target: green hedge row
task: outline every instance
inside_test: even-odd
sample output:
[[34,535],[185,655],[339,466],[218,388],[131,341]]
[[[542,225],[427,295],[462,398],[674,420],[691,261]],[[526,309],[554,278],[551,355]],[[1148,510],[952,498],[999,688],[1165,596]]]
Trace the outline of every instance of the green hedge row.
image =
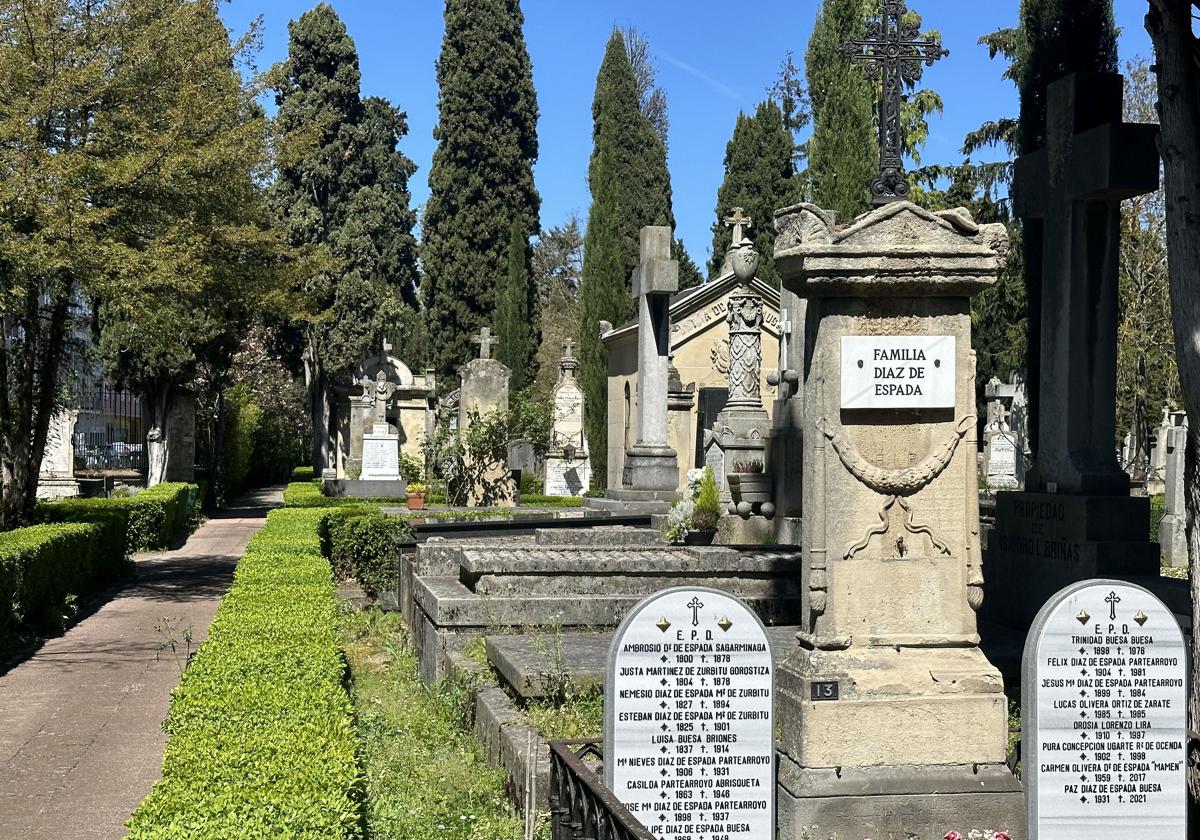
[[371,499],[352,497],[328,497],[322,494],[322,481],[301,481],[289,483],[285,488],[283,495],[284,506],[299,508],[326,508],[344,506],[362,506],[366,504],[377,505],[382,504],[403,507],[407,504],[406,498],[379,498]]
[[35,514],[41,523],[77,522],[91,522],[102,524],[104,529],[104,551],[110,555],[123,557],[130,552],[166,549],[187,524],[199,493],[198,485],[182,483],[163,483],[127,497],[88,499],[79,498],[39,503]]
[[362,837],[363,778],[359,767],[351,701],[344,687],[345,669],[337,634],[337,616],[331,567],[321,553],[317,525],[328,511],[283,509],[270,512],[266,527],[252,540],[210,628],[209,635],[176,689],[164,728],[169,736],[164,756],[163,776],[129,821],[130,840],[280,838],[333,840]]
[[122,576],[127,570],[123,559],[114,565],[110,556],[93,548],[100,543],[101,525],[77,523],[37,525],[0,533],[0,640],[19,627],[27,627],[39,631],[60,629],[69,611],[66,607],[68,596],[80,596],[94,589],[97,584]]
[[397,537],[412,538],[413,528],[404,518],[382,514],[373,508],[345,506],[326,513],[320,518],[318,528],[322,553],[330,561],[336,575],[342,579],[355,578],[369,597],[376,597],[383,591],[395,591],[398,585],[398,550],[395,541]]

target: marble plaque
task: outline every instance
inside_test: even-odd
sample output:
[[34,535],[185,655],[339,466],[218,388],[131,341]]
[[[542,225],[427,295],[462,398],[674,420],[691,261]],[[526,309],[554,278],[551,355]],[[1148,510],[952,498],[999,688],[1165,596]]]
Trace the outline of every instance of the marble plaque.
[[546,461],[545,488],[546,495],[569,497],[580,496],[589,489],[590,482],[590,462],[586,459],[569,462],[561,458],[548,457]]
[[364,435],[361,479],[398,479],[400,476],[398,464],[399,448],[399,437],[394,435]]
[[765,631],[757,616],[741,601],[725,593],[697,586],[660,591],[637,604],[619,627],[610,648],[605,692],[605,783],[642,823],[659,838],[748,840],[774,837],[775,787],[774,770],[773,663]]
[[955,408],[955,341],[953,336],[914,336],[842,336],[841,341],[841,409]]
[[1103,579],[1076,583],[1055,595],[1040,611],[1028,636],[1023,659],[1023,780],[1027,796],[1028,836],[1040,840],[1186,840],[1185,738],[1186,734],[1186,652],[1181,631],[1171,612],[1149,591],[1131,584]]

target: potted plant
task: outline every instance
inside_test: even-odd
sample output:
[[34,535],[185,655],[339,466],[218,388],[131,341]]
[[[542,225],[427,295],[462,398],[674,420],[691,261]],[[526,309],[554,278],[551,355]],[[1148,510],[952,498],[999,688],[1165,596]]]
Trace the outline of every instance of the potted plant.
[[406,489],[407,493],[407,508],[410,510],[423,510],[425,506],[426,486],[419,482],[408,482]]
[[711,468],[706,467],[697,492],[689,530],[684,538],[684,543],[690,545],[711,545],[715,537],[720,517],[719,492]]
[[733,471],[726,475],[733,504],[730,510],[747,519],[752,513],[759,513],[770,518],[774,511],[772,500],[772,475],[765,471],[763,461],[758,458],[751,458],[746,460],[733,462]]

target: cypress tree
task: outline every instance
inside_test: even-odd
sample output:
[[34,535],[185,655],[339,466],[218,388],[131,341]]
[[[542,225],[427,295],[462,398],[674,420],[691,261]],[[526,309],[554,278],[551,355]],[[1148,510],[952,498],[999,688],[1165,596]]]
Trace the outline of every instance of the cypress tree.
[[702,272],[688,253],[682,239],[677,237],[673,240],[672,249],[672,258],[679,262],[679,290],[683,291],[701,285],[706,281]]
[[589,184],[592,200],[585,240],[581,289],[580,378],[585,395],[587,434],[594,480],[601,488],[607,484],[607,362],[597,326],[602,319],[618,326],[632,315],[635,306],[630,296],[631,273],[639,261],[639,231],[644,225],[674,225],[665,149],[650,120],[639,110],[639,91],[621,32],[612,32],[599,72],[593,105],[594,145],[589,168]]
[[[536,127],[538,113],[530,60],[522,32],[524,19],[518,0],[446,0],[445,33],[436,73],[440,89],[439,121],[433,133],[438,142],[430,172],[430,194],[425,213],[421,256],[425,275],[424,291],[433,365],[445,376],[471,356],[470,336],[492,319],[496,306],[497,275],[506,264],[513,225],[518,221],[528,236],[539,232],[540,198],[533,182],[533,166],[538,154]],[[526,248],[526,277],[532,276]]]
[[330,462],[330,408],[328,390],[332,377],[348,369],[374,347],[377,340],[415,317],[416,253],[407,181],[416,167],[396,146],[407,131],[406,117],[383,99],[360,97],[360,74],[355,44],[331,6],[323,2],[289,25],[289,53],[276,89],[277,123],[281,138],[276,179],[270,189],[271,205],[292,244],[320,246],[332,260],[327,268],[307,279],[303,358],[314,433],[313,465],[319,470]]
[[534,367],[536,349],[533,326],[533,301],[530,296],[533,289],[528,268],[530,261],[528,238],[519,219],[512,223],[507,259],[507,271],[497,295],[495,319],[496,331],[499,341],[496,357],[512,370],[511,384],[514,391],[520,391],[537,377]]
[[875,117],[877,104],[874,84],[867,79],[860,67],[853,66],[839,51],[841,44],[865,32],[865,11],[863,0],[825,0],[819,11],[806,53],[806,71],[814,128],[808,147],[808,175],[812,185],[812,201],[823,208],[836,211],[841,219],[848,220],[870,208],[870,183],[878,172],[879,153]]
[[727,145],[724,162],[725,178],[718,192],[709,273],[712,277],[719,273],[731,241],[731,232],[723,223],[735,207],[742,207],[755,223],[749,232],[760,256],[758,277],[778,288],[780,280],[773,261],[774,233],[773,215],[776,210],[800,200],[800,185],[793,162],[794,141],[780,108],[772,99],[760,103],[753,117],[739,114],[732,137]]

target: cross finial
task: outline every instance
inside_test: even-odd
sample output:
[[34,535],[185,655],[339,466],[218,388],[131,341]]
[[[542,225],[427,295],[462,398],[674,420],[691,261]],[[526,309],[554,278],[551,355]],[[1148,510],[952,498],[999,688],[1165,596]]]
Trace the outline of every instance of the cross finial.
[[499,337],[493,336],[489,327],[482,327],[478,336],[472,337],[471,341],[480,347],[479,359],[490,359],[493,346],[499,345]]
[[564,353],[564,357],[568,358],[573,357],[573,352],[575,343],[573,339],[568,338],[563,341],[562,345]]
[[904,199],[910,190],[903,168],[900,106],[904,84],[914,84],[922,74],[921,65],[932,66],[933,62],[950,54],[938,41],[920,40],[917,25],[902,20],[907,11],[904,0],[884,0],[879,20],[868,22],[865,38],[849,40],[840,49],[853,63],[865,65],[868,78],[882,81],[879,121],[880,171],[871,184],[873,204],[880,205]]
[[733,207],[731,215],[723,220],[725,226],[732,229],[731,247],[735,248],[747,241],[746,230],[752,228],[753,224],[753,218],[744,215],[744,209],[740,207]]

